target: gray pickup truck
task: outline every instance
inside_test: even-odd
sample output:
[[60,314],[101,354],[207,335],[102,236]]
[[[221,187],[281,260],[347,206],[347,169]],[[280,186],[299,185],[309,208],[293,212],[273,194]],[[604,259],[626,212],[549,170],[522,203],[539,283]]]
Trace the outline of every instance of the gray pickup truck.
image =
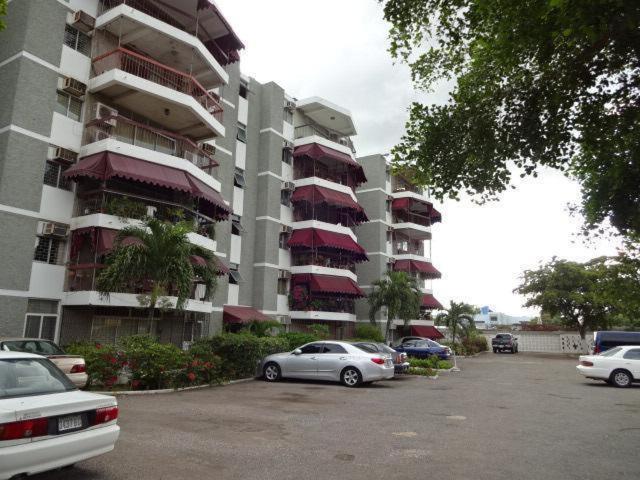
[[494,353],[496,353],[504,351],[508,351],[512,353],[518,353],[518,345],[517,341],[518,339],[511,334],[504,334],[497,334],[492,340],[492,348]]

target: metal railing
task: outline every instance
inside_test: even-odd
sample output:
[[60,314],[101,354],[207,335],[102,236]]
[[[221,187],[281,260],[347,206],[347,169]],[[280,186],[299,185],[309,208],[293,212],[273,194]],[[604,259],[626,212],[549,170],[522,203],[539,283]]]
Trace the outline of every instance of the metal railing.
[[404,213],[398,213],[393,216],[393,223],[412,223],[420,225],[427,227],[431,227],[431,221],[429,217],[414,214]]
[[86,125],[83,142],[84,145],[110,138],[122,142],[185,159],[202,169],[209,169],[218,166],[212,155],[206,152],[190,139],[164,130],[148,126],[125,117],[118,115],[105,117],[91,121]]
[[122,47],[114,49],[93,59],[94,72],[96,76],[114,69],[119,69],[136,76],[166,87],[178,92],[189,95],[193,98],[218,121],[222,122],[223,109],[215,95],[209,92],[191,75],[172,68],[145,56]]
[[289,305],[291,310],[301,310],[327,312],[355,314],[355,302],[350,299],[334,299],[312,296],[305,300],[298,302],[292,299],[291,300]]
[[355,263],[349,254],[339,255],[333,255],[322,253],[315,251],[303,253],[292,252],[292,266],[318,266],[337,269],[347,270],[355,274]]
[[317,125],[308,124],[300,126],[294,128],[294,135],[296,139],[307,137],[315,135],[337,143],[350,149],[355,154],[355,148],[350,138]]

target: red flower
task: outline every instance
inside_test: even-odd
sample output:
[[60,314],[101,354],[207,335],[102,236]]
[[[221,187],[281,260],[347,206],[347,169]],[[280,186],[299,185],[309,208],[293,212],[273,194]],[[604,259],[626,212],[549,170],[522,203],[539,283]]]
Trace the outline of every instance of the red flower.
[[192,367],[194,367],[198,366],[200,362],[197,360],[193,360],[191,364]]
[[102,347],[102,345],[100,344],[96,344],[95,347],[97,349],[101,349]]
[[111,364],[115,364],[117,363],[117,359],[114,357],[112,356],[108,358],[108,360]]
[[188,378],[190,382],[194,382],[196,378],[196,377],[195,373],[191,372],[190,371],[187,375],[187,379]]
[[210,362],[206,362],[204,365],[205,368],[207,369],[211,369],[213,366],[214,365]]

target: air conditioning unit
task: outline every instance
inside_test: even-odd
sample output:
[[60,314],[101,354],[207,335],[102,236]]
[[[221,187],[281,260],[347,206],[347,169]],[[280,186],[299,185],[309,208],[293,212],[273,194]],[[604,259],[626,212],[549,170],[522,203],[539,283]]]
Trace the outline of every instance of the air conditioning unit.
[[67,226],[51,222],[44,223],[42,232],[44,236],[45,235],[57,237],[68,237],[68,228]]
[[210,155],[215,155],[216,151],[216,146],[212,144],[206,143],[204,143],[201,145],[201,149],[206,153]]
[[293,142],[286,140],[284,140],[283,144],[283,148],[288,150],[292,150],[294,149],[294,145]]
[[116,117],[118,116],[118,110],[117,110],[97,101],[94,105],[92,118],[96,120],[103,120],[103,122],[112,126],[117,126],[117,121]]
[[71,150],[60,147],[55,147],[53,150],[53,154],[51,159],[66,163],[75,163],[78,158],[78,154]]
[[285,270],[279,270],[278,277],[278,279],[288,279],[291,277],[291,273],[289,271]]
[[291,317],[289,316],[282,316],[278,319],[280,319],[280,323],[283,325],[290,325],[291,323]]
[[63,77],[60,83],[60,89],[72,95],[79,97],[85,95],[87,87],[85,84],[71,77],[65,76],[67,77]]
[[342,137],[338,139],[338,143],[344,146],[349,147],[349,143],[347,139]]
[[90,15],[82,10],[79,10],[74,13],[72,25],[79,30],[86,33],[94,29],[95,27],[95,18]]
[[283,182],[283,186],[282,189],[285,190],[293,191],[296,187],[294,182],[286,181],[287,182]]
[[280,233],[283,233],[290,234],[293,232],[293,228],[289,226],[285,225],[281,225]]
[[296,106],[295,102],[289,100],[285,100],[285,104],[284,107],[286,110],[293,111],[295,110]]

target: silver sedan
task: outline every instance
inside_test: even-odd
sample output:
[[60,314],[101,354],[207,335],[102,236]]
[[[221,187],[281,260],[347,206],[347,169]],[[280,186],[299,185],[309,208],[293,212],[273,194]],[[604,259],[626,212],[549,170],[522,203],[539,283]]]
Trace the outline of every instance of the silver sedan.
[[280,353],[271,355],[263,359],[260,366],[260,372],[265,380],[273,382],[283,378],[311,379],[337,381],[348,387],[355,387],[363,383],[393,378],[394,374],[394,367],[392,358],[385,354],[375,353],[369,353],[349,343],[333,341],[322,341],[306,344],[291,352]]

